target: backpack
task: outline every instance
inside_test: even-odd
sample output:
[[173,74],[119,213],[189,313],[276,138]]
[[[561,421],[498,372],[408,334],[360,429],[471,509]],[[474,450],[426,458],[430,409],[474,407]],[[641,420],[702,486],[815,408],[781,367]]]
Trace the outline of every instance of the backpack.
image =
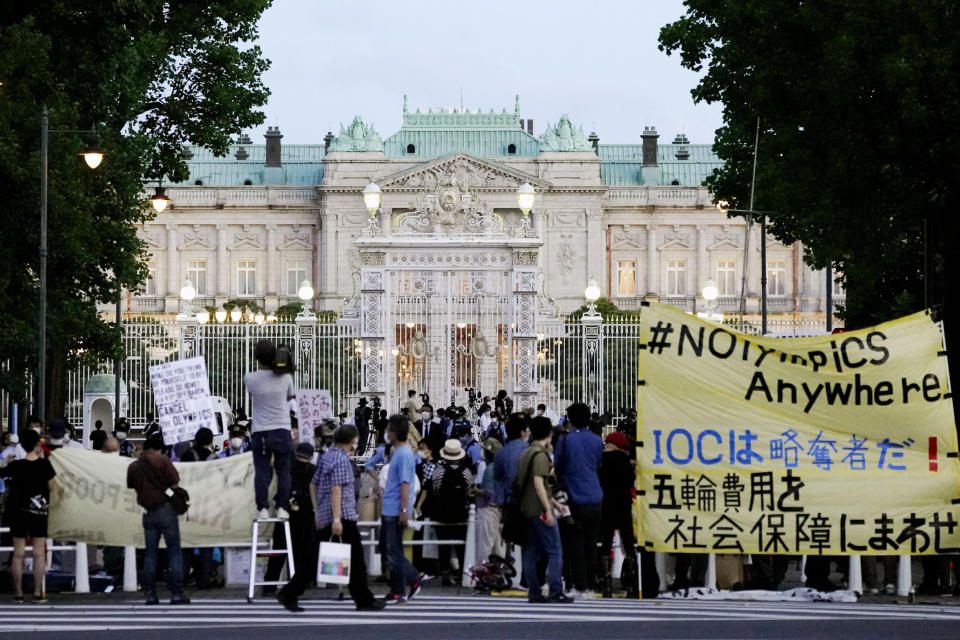
[[295,369],[295,361],[293,353],[289,345],[282,344],[277,347],[274,361],[273,370],[278,375],[286,373],[294,373]]
[[449,523],[462,523],[466,521],[468,509],[468,496],[469,486],[463,472],[467,467],[464,459],[454,461],[443,460],[438,464],[445,469],[440,485],[435,494],[432,506],[434,517],[437,521]]

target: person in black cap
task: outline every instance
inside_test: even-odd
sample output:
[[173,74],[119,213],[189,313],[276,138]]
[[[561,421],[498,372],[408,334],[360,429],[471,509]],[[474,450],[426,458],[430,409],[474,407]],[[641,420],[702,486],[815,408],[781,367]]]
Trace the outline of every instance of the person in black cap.
[[372,411],[367,405],[368,403],[366,397],[361,397],[358,402],[358,406],[355,410],[354,419],[354,423],[357,429],[359,438],[358,442],[357,455],[362,457],[367,449],[370,430],[370,424],[372,417]]

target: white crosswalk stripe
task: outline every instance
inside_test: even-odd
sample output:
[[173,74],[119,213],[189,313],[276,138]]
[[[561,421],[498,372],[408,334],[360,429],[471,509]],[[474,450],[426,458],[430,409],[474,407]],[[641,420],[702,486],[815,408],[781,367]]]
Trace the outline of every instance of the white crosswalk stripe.
[[0,633],[34,631],[70,631],[225,628],[264,624],[301,626],[330,625],[395,625],[506,622],[586,622],[715,621],[863,619],[960,621],[960,608],[925,605],[896,605],[762,602],[649,600],[645,601],[592,599],[569,604],[529,604],[522,598],[466,596],[421,596],[404,605],[391,605],[385,612],[357,612],[350,601],[307,599],[300,601],[306,612],[289,613],[267,598],[248,603],[241,599],[200,599],[187,606],[147,606],[138,601],[110,601],[75,604],[66,601],[42,605],[0,605]]

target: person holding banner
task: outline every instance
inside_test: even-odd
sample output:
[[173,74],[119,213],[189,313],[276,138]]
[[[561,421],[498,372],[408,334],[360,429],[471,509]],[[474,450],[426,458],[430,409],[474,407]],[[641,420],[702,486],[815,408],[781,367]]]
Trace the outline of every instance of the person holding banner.
[[288,401],[296,398],[296,390],[292,375],[285,368],[274,370],[278,347],[270,340],[260,340],[255,347],[254,354],[259,366],[259,370],[247,373],[243,379],[244,385],[251,397],[253,406],[251,448],[253,452],[255,493],[258,518],[269,518],[268,490],[275,470],[277,477],[277,489],[274,498],[277,518],[289,519],[288,507],[291,489],[291,469],[293,454],[293,446],[291,434]]

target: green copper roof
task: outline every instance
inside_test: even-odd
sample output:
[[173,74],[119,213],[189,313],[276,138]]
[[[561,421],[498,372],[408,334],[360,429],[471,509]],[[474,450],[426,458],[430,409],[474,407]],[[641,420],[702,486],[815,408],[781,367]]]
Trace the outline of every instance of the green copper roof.
[[[723,166],[723,162],[713,152],[712,145],[698,144],[660,144],[657,148],[659,181],[654,184],[669,185],[675,181],[684,186],[699,186],[715,169]],[[643,185],[642,172],[642,144],[601,144],[598,149],[601,160],[601,179],[604,184],[614,186]],[[677,153],[684,149],[690,155],[686,160],[678,159]]]
[[[193,185],[199,180],[206,186],[235,186],[244,185],[248,181],[253,185],[264,185],[265,144],[235,144],[230,146],[228,154],[219,158],[207,149],[196,147],[189,147],[194,157],[186,161],[190,171],[190,179],[178,184]],[[324,170],[323,159],[325,155],[324,145],[300,145],[282,144],[281,149],[281,159],[283,180],[282,184],[293,186],[314,186],[322,183]],[[241,146],[249,156],[241,161],[235,157]]]
[[420,109],[410,112],[404,96],[403,123],[401,129],[384,141],[384,152],[387,157],[418,157],[431,158],[447,156],[457,152],[465,152],[478,157],[534,157],[539,154],[540,146],[536,138],[521,129],[518,97],[513,112],[477,109],[462,107]]

